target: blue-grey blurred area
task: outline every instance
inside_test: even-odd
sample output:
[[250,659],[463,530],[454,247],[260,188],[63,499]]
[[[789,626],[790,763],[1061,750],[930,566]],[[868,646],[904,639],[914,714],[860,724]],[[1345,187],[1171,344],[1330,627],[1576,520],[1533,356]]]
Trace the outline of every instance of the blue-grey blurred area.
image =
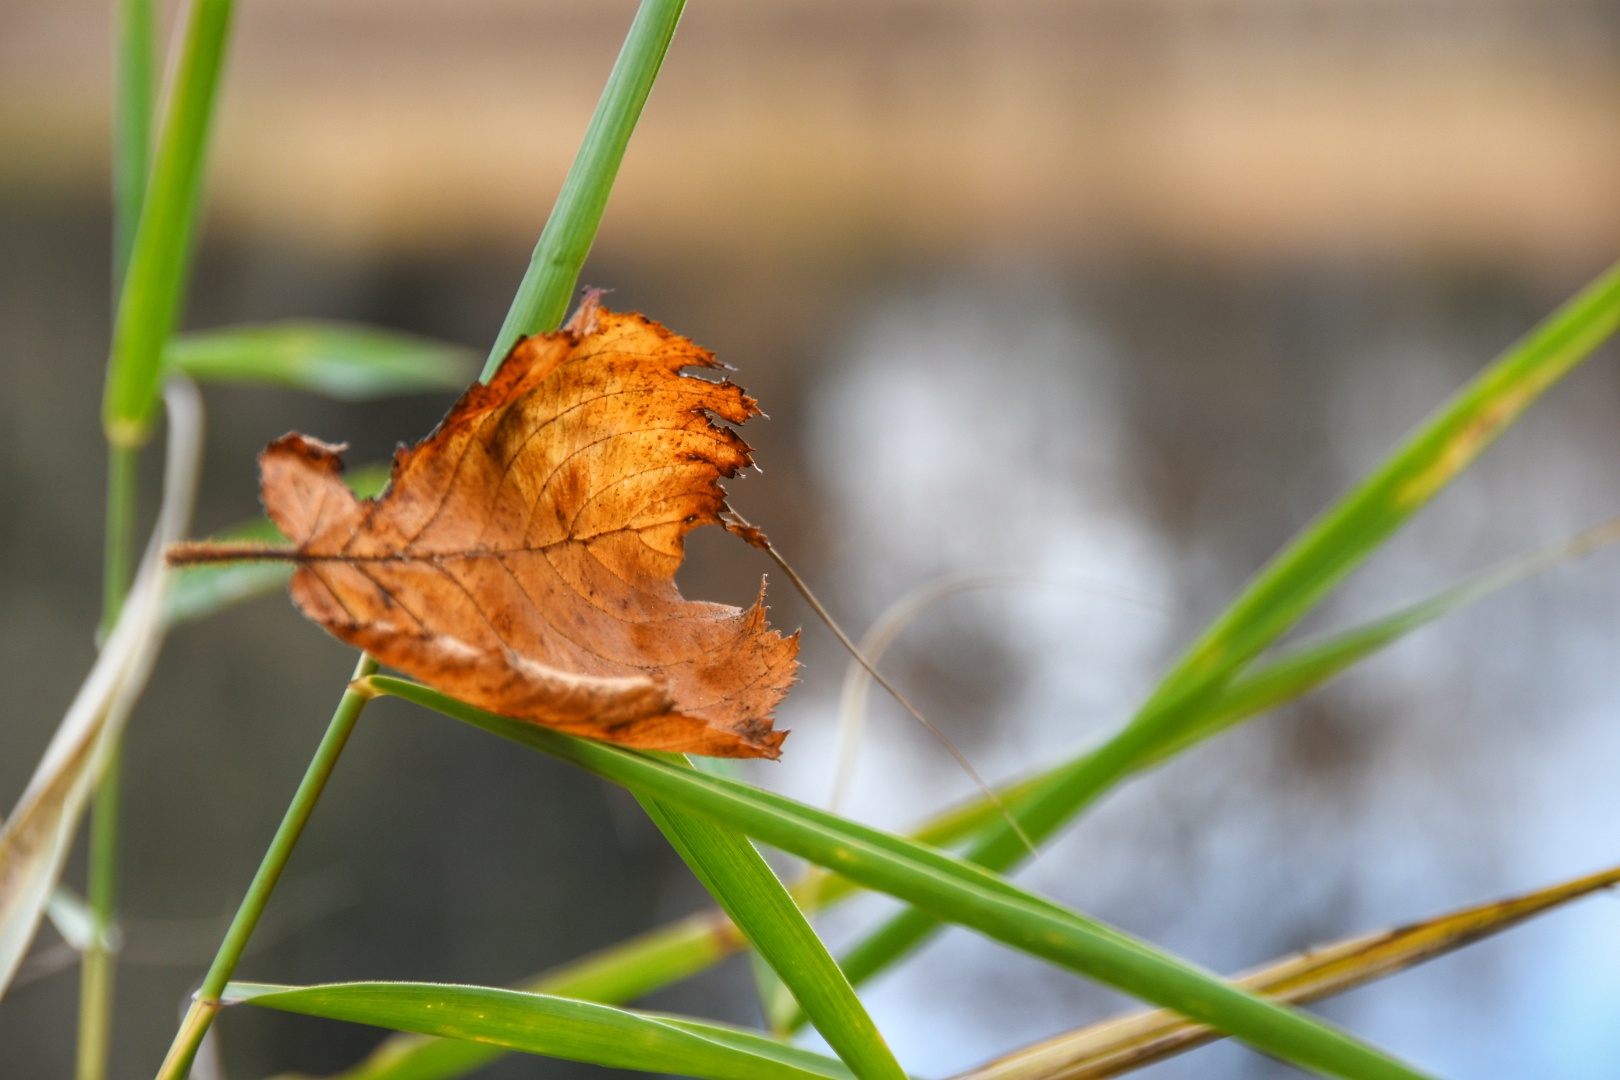
[[[1019,774],[1096,740],[1122,721],[1175,654],[1279,546],[1452,391],[1620,252],[1620,7],[1610,0],[834,0],[826,3],[693,0],[623,169],[586,281],[717,351],[771,416],[747,427],[764,471],[733,485],[738,508],[773,535],[855,633],[910,591],[949,574],[989,579],[925,611],[887,655],[895,679],[992,779]],[[1602,553],[1448,618],[1323,691],[1120,789],[1023,873],[1024,882],[1220,970],[1620,863],[1620,556]],[[628,1],[246,0],[225,88],[187,327],[298,317],[355,319],[485,348],[496,331],[634,8]],[[505,984],[703,905],[701,890],[623,792],[438,717],[386,700],[368,710],[240,972],[257,981],[406,978]],[[108,336],[110,12],[101,0],[0,0],[0,807],[12,805],[95,652],[104,478],[99,399]],[[115,1076],[151,1076],[355,661],[276,595],[174,633],[128,735]],[[1445,1076],[1600,1078],[1620,1073],[1620,909],[1604,897],[1323,1007],[1331,1018]],[[1384,612],[1497,560],[1620,513],[1620,355],[1610,346],[1550,396],[1310,622],[1319,631]],[[958,931],[869,988],[868,1002],[908,1069],[935,1078],[1126,1007],[1117,996]],[[352,444],[352,462],[376,461],[433,426],[448,397],[345,406],[283,390],[208,387],[208,460],[196,525],[199,535],[257,514],[253,454],[289,427]],[[954,762],[889,702],[874,698],[846,809],[897,828],[974,791]],[[833,790],[843,654],[774,573],[773,619],[805,628],[803,680],[782,710],[787,756],[748,775],[818,803]],[[0,1078],[71,1075],[78,978],[50,928],[0,1008]],[[232,1080],[350,1065],[381,1037],[379,1031],[235,1009],[220,1022],[219,1051]],[[730,537],[697,535],[682,582],[689,595],[743,602],[770,567]],[[759,1016],[747,964],[735,962],[652,998],[651,1005],[752,1023]],[[1260,1078],[1291,1073],[1239,1047],[1218,1045],[1149,1071],[1156,1077]],[[594,1076],[591,1069],[513,1057],[480,1075],[505,1078]],[[873,901],[823,920],[843,942],[888,908]],[[156,507],[157,453],[143,471],[143,522]]]

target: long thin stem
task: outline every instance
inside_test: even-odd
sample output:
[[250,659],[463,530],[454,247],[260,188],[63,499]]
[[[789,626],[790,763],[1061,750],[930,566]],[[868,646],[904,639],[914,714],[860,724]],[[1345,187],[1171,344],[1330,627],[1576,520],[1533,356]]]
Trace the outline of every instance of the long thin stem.
[[132,556],[135,519],[135,503],[138,459],[139,451],[134,448],[109,445],[105,529],[102,618],[99,632],[104,636],[117,620],[131,581],[133,561]]
[[[192,1002],[158,1075],[159,1080],[184,1080],[203,1037],[222,1005],[221,997],[287,863],[371,694],[351,687],[346,690],[204,980]],[[369,656],[362,655],[352,678],[361,680],[375,673],[379,664]]]
[[[114,82],[113,186],[113,297],[121,295],[145,194],[150,163],[156,65],[156,29],[152,0],[119,0],[115,9],[118,56]],[[115,956],[112,943],[116,914],[116,863],[122,754],[120,745],[114,747],[97,788],[91,822],[87,889],[93,933],[82,960],[76,1080],[104,1080],[108,1065],[112,1027]],[[133,446],[109,444],[101,633],[104,638],[118,618],[131,582],[138,452]]]
[[107,1073],[111,1037],[116,959],[113,947],[116,919],[116,877],[122,747],[121,741],[112,750],[95,795],[91,820],[87,899],[91,916],[92,936],[82,958],[76,1070],[76,1080],[103,1080]]
[[519,337],[555,329],[560,325],[594,238],[629,141],[654,82],[681,15],[685,0],[643,0],[605,87],[580,148],[532,256],[531,261],[486,362],[481,379],[487,383]]
[[[116,873],[122,752],[120,745],[113,748],[97,787],[90,824],[87,890],[93,933],[82,958],[76,1068],[76,1080],[105,1080],[109,1056],[113,1007],[112,1001],[116,960],[112,945],[116,920]],[[121,614],[131,581],[137,471],[139,448],[109,444],[101,633],[103,639]]]

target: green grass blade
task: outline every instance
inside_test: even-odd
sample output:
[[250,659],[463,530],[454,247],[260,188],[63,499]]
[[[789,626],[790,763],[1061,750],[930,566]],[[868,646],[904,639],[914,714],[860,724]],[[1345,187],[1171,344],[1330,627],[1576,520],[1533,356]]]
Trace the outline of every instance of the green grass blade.
[[[1526,579],[1620,540],[1620,519],[1601,524],[1559,544],[1506,561],[1441,592],[1391,614],[1291,650],[1236,677],[1222,692],[1214,705],[1192,723],[1172,733],[1164,744],[1145,755],[1136,768],[1147,769],[1245,720],[1302,697],[1388,645],[1458,609]],[[983,819],[988,823],[995,819],[988,813]]]
[[1552,385],[1564,377],[1620,327],[1620,268],[1618,264],[1557,310],[1418,427],[1377,469],[1328,509],[1270,563],[1188,651],[1164,682],[1165,698],[1217,680],[1273,643],[1462,471]]
[[[521,986],[520,990],[611,1004],[624,1003],[706,969],[741,948],[744,940],[729,920],[718,912],[706,910],[547,972]],[[360,1063],[331,1080],[446,1080],[462,1076],[506,1053],[502,1048],[458,1040],[399,1033],[387,1039]]]
[[1317,1020],[1268,1002],[1101,923],[1033,895],[986,870],[914,842],[862,826],[759,789],[668,764],[634,752],[485,713],[421,685],[387,676],[365,680],[372,691],[408,699],[577,765],[660,802],[671,803],[839,873],[864,886],[900,898],[942,918],[1216,1028],[1277,1057],[1330,1076],[1361,1078],[1411,1078],[1423,1075]]
[[735,1029],[686,1019],[674,1020],[579,1000],[491,988],[424,983],[381,983],[288,987],[233,983],[226,989],[225,1001],[483,1043],[512,1050],[611,1067],[722,1080],[845,1080],[850,1074],[836,1062]]
[[[1012,809],[1025,831],[1037,841],[1045,840],[1115,784],[1182,739],[1215,710],[1225,687],[1246,664],[1277,640],[1469,464],[1543,392],[1582,361],[1620,326],[1620,267],[1615,266],[1554,313],[1431,416],[1362,481],[1313,522],[1268,565],[1180,658],[1128,725],[1101,746],[1049,774]],[[936,922],[918,911],[902,912],[854,947],[842,960],[848,976],[857,984],[907,953],[925,938]],[[993,823],[967,853],[968,860],[999,871],[1012,868],[1028,853],[1022,839],[1004,824]]]
[[[292,572],[291,565],[263,562],[240,562],[187,566],[170,572],[165,619],[172,626],[205,618],[234,605],[275,590],[286,583]],[[390,468],[387,464],[371,464],[354,469],[345,475],[345,483],[361,498],[371,497],[381,491],[389,480]],[[262,518],[256,522],[240,525],[216,534],[211,539],[221,541],[274,543],[285,539],[267,519]]]
[[271,384],[309,391],[342,400],[365,400],[392,395],[460,389],[472,379],[472,353],[465,348],[412,335],[365,326],[319,321],[291,321],[264,325],[242,326],[177,336],[165,348],[165,364],[198,380]]
[[[766,1029],[774,1036],[785,1036],[786,1032],[772,1022],[772,1016],[790,1011],[793,1015],[803,1015],[791,993],[767,960],[757,950],[749,950],[747,956]],[[694,755],[684,758],[691,766],[705,772],[734,779],[743,779],[739,759]],[[803,879],[787,891],[800,912],[807,914],[816,909],[813,897],[807,902],[808,891]],[[844,978],[840,971],[840,981]]]
[[684,7],[684,0],[642,0],[583,140],[480,377],[487,383],[519,337],[555,329],[560,325],[593,242],[626,148],[658,73]]
[[700,1033],[711,1040],[788,1063],[815,1073],[844,1080],[853,1080],[853,1074],[842,1062],[796,1046],[760,1032],[717,1024],[711,1021],[695,1021],[687,1017],[661,1013],[647,1014],[673,1026]]
[[860,1080],[904,1080],[905,1075],[851,986],[780,881],[746,837],[732,829],[654,799],[637,794],[644,809],[718,903],[787,986],[823,1037]]
[[107,437],[114,446],[140,446],[148,437],[162,373],[162,351],[175,323],[192,254],[193,237],[200,208],[206,150],[233,12],[232,0],[194,0],[173,85],[131,252],[129,266],[118,304],[103,412]]

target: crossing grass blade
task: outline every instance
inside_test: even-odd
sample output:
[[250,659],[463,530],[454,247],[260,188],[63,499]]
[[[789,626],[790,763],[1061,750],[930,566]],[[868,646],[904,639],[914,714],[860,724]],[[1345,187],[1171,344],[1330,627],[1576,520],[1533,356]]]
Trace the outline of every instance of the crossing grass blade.
[[936,917],[974,929],[998,941],[1214,1027],[1272,1055],[1326,1075],[1363,1079],[1419,1077],[1423,1074],[1317,1020],[1266,1001],[1096,921],[1034,896],[992,873],[934,849],[814,809],[775,794],[591,740],[579,739],[477,710],[417,683],[374,675],[362,681],[366,691],[413,701],[604,776],[641,796],[674,805],[835,871],[863,886],[915,904]]
[[482,1043],[507,1049],[603,1066],[720,1080],[849,1080],[850,1073],[833,1060],[739,1029],[684,1018],[664,1017],[572,999],[493,988],[424,983],[371,982],[296,987],[232,982],[224,994],[225,1001]]
[[[1186,747],[1190,733],[1207,719],[1237,674],[1293,626],[1464,469],[1544,392],[1605,342],[1620,324],[1620,264],[1616,265],[1551,315],[1427,419],[1371,473],[1309,525],[1272,560],[1180,658],[1128,724],[1104,744],[1050,773],[1017,801],[1012,811],[1027,835],[1039,842],[1049,837],[1117,783],[1172,747]],[[939,924],[923,912],[907,909],[854,945],[841,964],[856,985],[915,949]],[[992,823],[966,853],[967,860],[1001,872],[1016,866],[1027,852],[1024,839],[1005,824]]]
[[[284,586],[293,571],[291,565],[260,561],[187,566],[171,571],[165,603],[165,618],[170,626],[196,621]],[[387,464],[371,464],[354,469],[345,475],[344,480],[357,496],[364,498],[377,494],[388,482],[390,470]],[[274,543],[285,540],[267,518],[237,526],[216,534],[209,539],[220,541]]]
[[684,7],[684,0],[642,0],[579,150],[534,251],[529,266],[494,343],[480,378],[487,383],[519,337],[554,329],[559,326],[592,245],[612,187],[630,139],[672,39]]
[[369,326],[321,321],[289,321],[270,324],[231,327],[176,336],[165,349],[165,364],[199,381],[238,382],[286,386],[342,400],[358,401],[393,395],[462,389],[473,377],[473,353],[466,348],[413,335]]
[[[1238,984],[1288,1003],[1314,1002],[1426,962],[1620,882],[1620,868],[1614,868],[1509,899],[1470,907],[1410,925],[1319,945],[1236,978]],[[1220,1037],[1206,1027],[1189,1023],[1173,1013],[1157,1010],[1115,1018],[1049,1039],[957,1076],[952,1080],[1105,1080],[1200,1046]]]
[[[904,1080],[904,1073],[851,986],[780,881],[748,839],[735,830],[650,797],[637,794],[644,809],[735,924],[785,984],[830,1046],[860,1080]],[[691,769],[685,759],[674,759],[670,765]]]
[[233,14],[233,0],[193,0],[178,63],[117,309],[102,417],[109,442],[118,448],[141,446],[148,438],[163,370],[163,350],[174,327],[193,252],[194,233],[200,209],[206,153]]
[[[787,1033],[772,1023],[772,1004],[780,999],[776,1011],[802,1015],[795,999],[767,960],[757,951],[748,951],[747,957],[766,1028],[772,1035],[784,1037]],[[693,767],[712,774],[737,779],[744,779],[739,760],[698,755],[692,755],[685,758]],[[813,898],[807,904],[807,893],[802,880],[787,890],[798,909],[807,915],[815,909]]]

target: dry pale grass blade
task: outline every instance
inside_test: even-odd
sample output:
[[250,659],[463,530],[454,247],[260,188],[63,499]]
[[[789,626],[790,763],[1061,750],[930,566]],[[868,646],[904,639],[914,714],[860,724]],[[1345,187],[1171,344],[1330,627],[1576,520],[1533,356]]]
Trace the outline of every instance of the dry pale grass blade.
[[167,573],[162,555],[164,548],[185,533],[199,465],[201,442],[201,404],[192,384],[176,379],[167,390],[169,436],[163,504],[154,534],[121,614],[0,835],[0,993],[13,977],[54,889],[85,806],[154,663],[164,636],[164,601]]
[[[1234,979],[1235,984],[1288,1004],[1304,1004],[1337,994],[1417,965],[1497,933],[1577,899],[1620,884],[1620,866],[1520,896],[1463,909],[1404,927],[1365,934],[1293,955]],[[1164,1009],[1122,1016],[1055,1037],[958,1076],[952,1080],[1101,1080],[1126,1073],[1222,1037],[1219,1033]]]
[[295,546],[288,550],[189,545],[171,553],[172,563],[262,556],[293,559],[292,598],[308,617],[380,661],[488,711],[627,746],[723,756],[775,757],[784,734],[773,730],[771,713],[795,678],[797,642],[768,628],[762,595],[750,610],[685,600],[674,585],[687,532],[718,521],[727,504],[719,481],[751,463],[750,447],[712,416],[739,425],[759,411],[736,384],[683,374],[683,368],[718,368],[713,355],[647,319],[601,310],[592,296],[564,330],[521,340],[490,384],[469,388],[434,434],[395,459],[389,487],[373,500],[357,500],[342,482],[337,448],[294,434],[274,442],[260,458],[263,499],[270,517]]

